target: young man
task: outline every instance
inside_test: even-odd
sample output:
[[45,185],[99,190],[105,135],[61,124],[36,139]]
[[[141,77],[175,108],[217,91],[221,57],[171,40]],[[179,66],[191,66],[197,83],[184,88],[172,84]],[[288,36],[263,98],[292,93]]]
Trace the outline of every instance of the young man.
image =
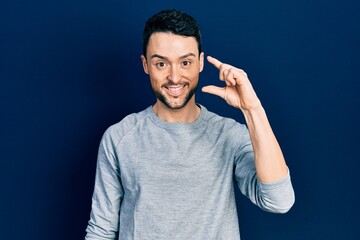
[[231,240],[240,238],[233,184],[234,178],[241,192],[262,209],[277,213],[286,213],[294,203],[294,194],[288,170],[280,148],[268,122],[265,112],[244,71],[208,56],[207,60],[219,70],[221,79],[226,87],[206,86],[201,91],[219,96],[232,106],[241,110],[245,117],[248,128],[244,125],[210,112],[202,105],[196,104],[194,95],[204,63],[204,54],[201,50],[201,38],[199,28],[194,19],[186,14],[175,10],[165,10],[155,15],[147,21],[143,36],[143,54],[141,58],[145,73],[149,75],[151,86],[157,98],[156,103],[143,111],[129,115],[106,131],[100,144],[96,177],[92,205],[91,218],[88,225],[86,239],[222,239]]

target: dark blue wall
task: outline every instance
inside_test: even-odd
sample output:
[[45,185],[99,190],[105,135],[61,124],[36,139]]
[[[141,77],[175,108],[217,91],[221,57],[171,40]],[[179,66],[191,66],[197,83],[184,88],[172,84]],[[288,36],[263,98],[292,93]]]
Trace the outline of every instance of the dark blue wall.
[[[146,76],[142,71],[140,60],[141,50],[141,35],[145,20],[162,8],[177,8],[193,15],[202,26],[204,51],[224,61],[245,69],[265,107],[274,130],[281,144],[291,172],[296,195],[296,204],[287,215],[275,215],[263,212],[239,194],[238,203],[241,231],[243,240],[268,239],[356,239],[360,234],[358,191],[359,146],[360,34],[360,1],[312,0],[194,1],[39,1],[1,0],[0,5],[0,105],[1,109],[0,136],[0,182],[1,186],[0,209],[0,239],[23,239],[46,240],[83,239],[89,217],[98,145],[102,134],[107,127],[132,112],[140,111],[155,101]],[[198,92],[196,99],[211,111],[243,121],[240,112],[228,106],[218,98]],[[207,63],[199,85],[219,84],[216,70]]]

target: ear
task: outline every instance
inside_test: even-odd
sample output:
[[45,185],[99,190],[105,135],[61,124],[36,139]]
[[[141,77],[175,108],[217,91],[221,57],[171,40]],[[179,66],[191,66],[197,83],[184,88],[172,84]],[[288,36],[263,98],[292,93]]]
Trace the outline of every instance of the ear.
[[146,74],[149,74],[148,68],[147,61],[144,55],[141,55],[141,59],[144,71]]
[[199,72],[202,72],[204,65],[204,52],[201,52],[199,58]]

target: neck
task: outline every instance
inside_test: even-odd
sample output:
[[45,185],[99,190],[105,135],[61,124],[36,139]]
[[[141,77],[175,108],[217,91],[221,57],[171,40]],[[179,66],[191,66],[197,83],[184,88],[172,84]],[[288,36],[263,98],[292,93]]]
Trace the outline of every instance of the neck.
[[198,107],[195,103],[195,101],[193,97],[183,108],[179,109],[171,109],[165,106],[162,102],[158,100],[153,107],[153,109],[156,114],[161,120],[172,123],[189,123],[193,122],[199,117],[200,113],[200,107]]

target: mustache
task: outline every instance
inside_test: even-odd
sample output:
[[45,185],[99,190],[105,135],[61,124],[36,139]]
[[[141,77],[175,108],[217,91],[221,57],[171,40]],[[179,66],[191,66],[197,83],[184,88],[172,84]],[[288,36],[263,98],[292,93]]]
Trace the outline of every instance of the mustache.
[[189,83],[187,82],[182,82],[174,83],[173,81],[169,80],[168,82],[162,85],[162,87],[177,86],[182,86],[189,85]]

